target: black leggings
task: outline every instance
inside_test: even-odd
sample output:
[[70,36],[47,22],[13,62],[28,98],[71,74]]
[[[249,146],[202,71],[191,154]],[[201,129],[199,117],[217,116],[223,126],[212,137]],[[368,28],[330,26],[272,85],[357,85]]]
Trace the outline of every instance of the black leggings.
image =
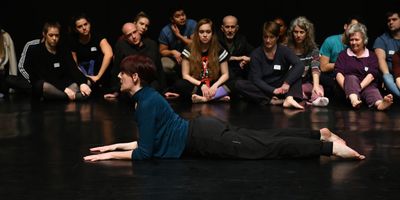
[[320,142],[320,132],[304,129],[280,129],[258,130],[241,128],[230,125],[216,118],[202,116],[190,121],[188,139],[184,155],[212,157],[217,158],[244,159],[268,159],[291,158],[316,157],[323,155],[332,155],[333,142]]

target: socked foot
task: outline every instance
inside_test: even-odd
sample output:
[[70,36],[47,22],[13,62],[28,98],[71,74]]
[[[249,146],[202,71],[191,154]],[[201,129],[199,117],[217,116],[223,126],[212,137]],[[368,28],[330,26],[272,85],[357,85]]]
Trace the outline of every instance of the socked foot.
[[313,101],[312,104],[312,105],[317,106],[324,107],[328,105],[329,103],[329,99],[326,97],[319,97]]
[[344,140],[340,137],[332,132],[327,128],[322,128],[321,130],[320,128],[321,140],[323,141],[336,142],[344,144],[346,144],[345,140]]
[[338,157],[343,158],[352,159],[361,160],[365,159],[365,156],[360,154],[356,151],[349,147],[345,144],[337,142],[333,142],[333,155]]
[[292,96],[287,96],[289,97],[286,97],[283,103],[283,107],[288,108],[293,108],[304,109],[304,107],[299,104]]
[[386,95],[383,99],[383,100],[377,102],[376,105],[377,109],[380,110],[385,110],[390,107],[393,103],[393,98],[392,94],[390,94]]

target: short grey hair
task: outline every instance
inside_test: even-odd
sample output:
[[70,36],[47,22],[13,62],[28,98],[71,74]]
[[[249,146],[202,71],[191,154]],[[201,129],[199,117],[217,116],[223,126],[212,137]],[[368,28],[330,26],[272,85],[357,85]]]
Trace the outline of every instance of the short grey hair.
[[347,30],[346,33],[347,44],[348,42],[349,44],[350,36],[353,34],[357,32],[360,32],[362,34],[363,40],[364,45],[367,45],[368,42],[367,29],[365,25],[361,23],[356,23],[351,25],[350,26]]

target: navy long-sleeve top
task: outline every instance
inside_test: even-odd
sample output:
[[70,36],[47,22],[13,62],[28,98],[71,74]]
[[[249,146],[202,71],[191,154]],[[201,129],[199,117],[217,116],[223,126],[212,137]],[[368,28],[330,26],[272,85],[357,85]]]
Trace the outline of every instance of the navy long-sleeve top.
[[139,135],[138,142],[138,148],[133,151],[132,156],[132,160],[141,160],[153,158],[179,158],[185,149],[188,133],[189,122],[174,112],[166,100],[156,91],[153,88],[145,86],[134,94],[132,98],[137,104],[134,116],[138,126]]
[[272,94],[275,88],[279,87],[285,82],[291,85],[302,76],[302,74],[304,71],[304,65],[296,55],[286,46],[278,45],[275,54],[274,58],[271,60],[267,58],[263,49],[263,46],[257,47],[251,54],[251,58],[249,75],[249,79],[258,87],[266,93]]

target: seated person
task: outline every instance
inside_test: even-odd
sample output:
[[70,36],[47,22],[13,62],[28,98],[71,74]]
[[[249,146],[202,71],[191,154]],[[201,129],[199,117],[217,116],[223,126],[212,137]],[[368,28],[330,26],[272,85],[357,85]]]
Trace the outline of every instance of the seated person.
[[119,90],[120,84],[118,79],[118,75],[120,71],[119,66],[120,62],[127,56],[131,55],[142,54],[147,56],[151,58],[157,67],[157,79],[150,83],[153,87],[157,89],[160,93],[164,93],[165,87],[164,71],[163,71],[161,66],[160,55],[157,47],[157,43],[149,38],[143,39],[143,38],[136,24],[131,22],[127,22],[122,26],[122,30],[124,37],[118,40],[117,41],[114,47],[114,56],[113,67],[111,70],[111,86],[108,93],[104,94],[104,98],[109,99],[117,98],[119,95]]
[[87,78],[81,73],[73,60],[71,53],[66,49],[63,48],[59,45],[61,25],[57,22],[48,22],[44,24],[43,33],[44,42],[32,47],[31,54],[25,59],[25,66],[27,71],[30,76],[30,80],[32,85],[32,95],[33,100],[41,99],[42,97],[45,99],[63,99],[76,100],[83,99],[91,94],[91,90],[87,83]]
[[6,83],[6,79],[7,79],[11,76],[17,77],[17,69],[16,54],[14,48],[14,44],[12,39],[10,35],[0,27],[0,99],[8,95],[9,91],[8,84]]
[[187,99],[191,98],[193,103],[200,103],[218,99],[229,100],[228,92],[227,88],[223,84],[228,80],[229,76],[227,58],[228,60],[228,52],[220,46],[216,35],[213,30],[213,24],[211,20],[206,18],[200,20],[196,26],[192,43],[183,51],[182,70],[182,74],[183,80],[178,80],[175,87],[182,98]]
[[92,25],[89,18],[84,14],[79,14],[81,15],[74,16],[72,20],[72,30],[76,33],[72,35],[71,44],[71,49],[74,60],[79,67],[80,71],[89,78],[91,85],[92,90],[99,92],[101,92],[97,90],[103,89],[104,85],[106,87],[108,81],[109,75],[107,74],[107,70],[112,60],[113,55],[112,48],[105,37],[92,31]]
[[325,95],[331,98],[335,98],[335,100],[345,100],[344,95],[342,91],[337,84],[335,80],[336,75],[334,72],[334,66],[340,52],[347,48],[345,38],[346,38],[345,33],[348,28],[351,24],[360,23],[360,17],[355,15],[356,16],[350,16],[346,21],[343,26],[344,31],[340,34],[332,35],[326,38],[322,44],[320,48],[320,66],[321,72],[320,77],[320,81],[324,88]]
[[236,87],[243,96],[262,105],[268,104],[279,105],[283,105],[283,107],[291,107],[301,109],[305,108],[296,101],[297,100],[302,101],[303,97],[302,92],[302,82],[301,77],[304,71],[304,65],[291,49],[287,47],[277,43],[279,36],[279,25],[272,21],[264,22],[263,31],[263,44],[252,52],[250,65],[249,80],[238,80],[236,83]]
[[[178,6],[172,8],[170,12],[170,23],[164,26],[161,31],[158,39],[159,45],[159,51],[161,55],[161,61],[163,69],[166,75],[167,85],[169,87],[174,85],[175,81],[182,78],[181,75],[181,66],[182,58],[181,53],[184,47],[190,44],[191,42],[196,24],[196,21],[192,19],[187,19],[186,13],[182,7],[178,5]],[[176,96],[176,93],[167,93],[167,96]]]
[[383,79],[385,92],[392,94],[396,99],[400,99],[400,88],[397,84],[393,76],[392,61],[392,57],[397,50],[400,49],[400,12],[397,5],[397,10],[393,11],[388,11],[386,14],[386,19],[387,31],[380,35],[374,42],[373,47],[376,54],[378,58],[379,68]]
[[298,56],[305,66],[305,70],[302,76],[302,82],[303,98],[308,104],[316,106],[327,106],[329,102],[328,98],[324,96],[324,89],[320,83],[320,59],[319,50],[315,42],[314,37],[314,25],[306,18],[301,16],[297,18],[292,21],[289,30],[290,34],[288,38],[288,42],[287,46],[292,49],[294,53]]
[[229,71],[229,79],[226,84],[230,91],[232,95],[236,96],[237,92],[235,86],[236,81],[241,79],[248,80],[248,75],[250,59],[250,54],[254,48],[249,42],[248,44],[247,38],[239,32],[239,28],[238,19],[234,16],[228,15],[223,18],[221,29],[218,36],[219,41],[224,48],[228,51],[230,56],[228,61]]
[[368,107],[374,107],[378,110],[384,110],[390,107],[393,102],[393,98],[392,94],[388,94],[383,98],[379,91],[377,81],[379,73],[378,59],[374,52],[368,50],[366,47],[368,40],[366,27],[361,23],[350,25],[350,26],[346,32],[346,37],[350,47],[340,53],[335,64],[336,79],[341,88],[343,89],[353,108],[359,108],[362,102],[365,101]]

